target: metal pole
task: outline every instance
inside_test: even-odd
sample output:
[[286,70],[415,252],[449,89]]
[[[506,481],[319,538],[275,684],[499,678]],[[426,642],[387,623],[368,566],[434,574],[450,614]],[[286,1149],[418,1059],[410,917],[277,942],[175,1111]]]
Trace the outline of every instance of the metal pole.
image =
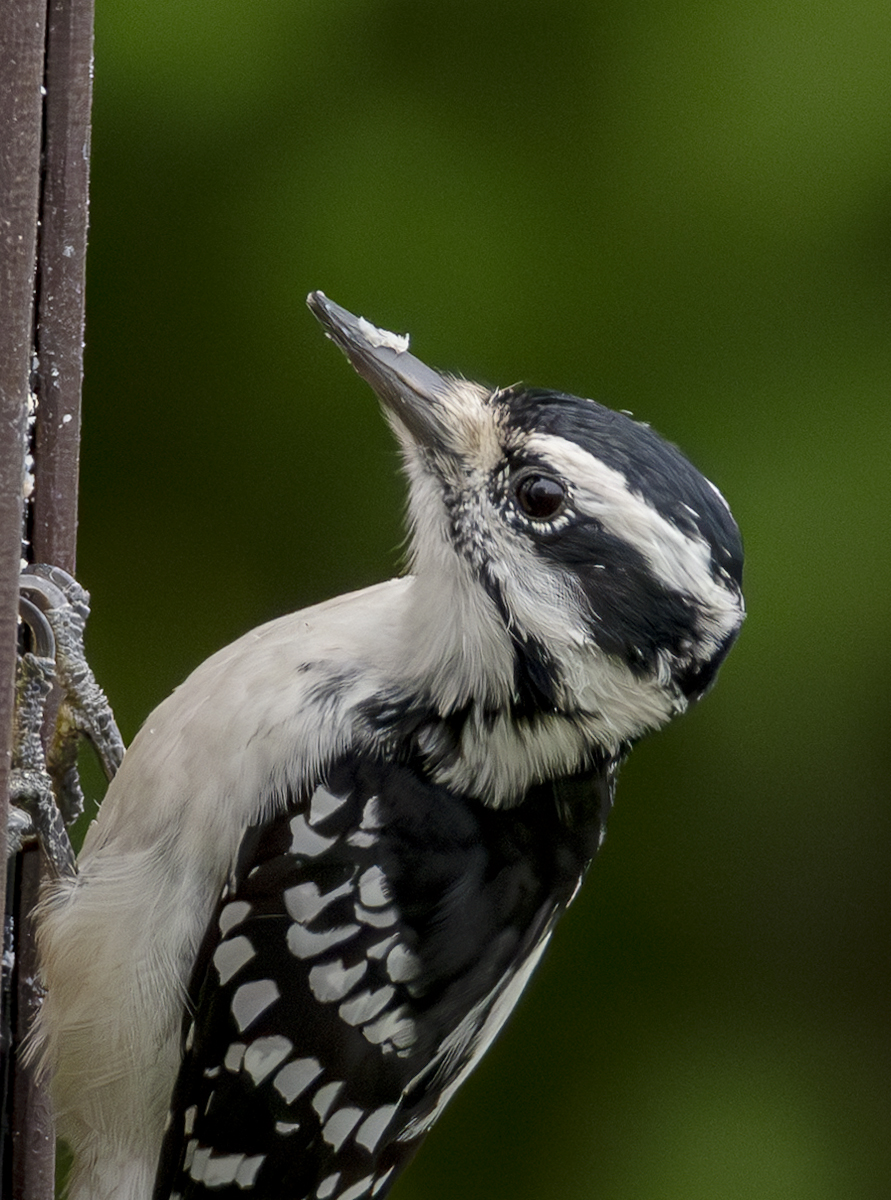
[[[40,197],[46,0],[26,0],[4,5],[0,27],[0,213],[0,281],[4,318],[0,326],[0,736],[4,753],[0,755],[0,837],[3,843],[0,865],[6,897],[6,816],[14,694],[14,677],[17,642],[18,581],[21,555],[24,457],[26,448],[29,383],[32,363],[37,237]],[[10,1089],[14,1072],[14,995],[9,989],[4,954],[2,1110],[3,1128],[0,1143],[0,1188],[4,1196],[12,1196],[11,1131],[12,1117]]]
[[0,827],[3,854],[0,858],[0,872],[5,882],[6,858],[6,803],[12,722],[23,501],[22,491],[29,384],[33,350],[33,310],[39,204],[45,32],[45,0],[24,0],[20,3],[4,5],[0,27],[0,203],[0,293],[4,313],[0,328],[0,730],[4,753],[0,755],[0,782],[4,807]]
[[[93,0],[41,0],[41,4],[6,4],[0,50],[4,63],[27,61],[28,71],[20,77],[3,73],[3,124],[16,105],[26,108],[30,121],[27,134],[18,126],[0,132],[5,152],[14,144],[19,175],[29,180],[27,218],[22,201],[19,232],[10,232],[9,241],[29,267],[22,266],[18,293],[8,293],[5,307],[15,311],[24,365],[15,378],[16,386],[27,389],[28,370],[33,367],[38,406],[34,436],[35,488],[30,515],[32,559],[74,570],[77,517],[77,490],[83,354],[84,302],[92,80]],[[15,1200],[50,1200],[54,1190],[54,1136],[48,1100],[30,1069],[17,1058],[13,1067],[10,1170],[1,1177]],[[22,855],[17,902],[17,993],[15,999],[15,1040],[18,1045],[39,1002],[32,916],[40,885],[40,859],[35,850]],[[15,615],[21,511],[21,457],[19,453],[14,570],[0,579],[1,618],[0,653],[15,652]],[[1,552],[9,557],[14,504],[8,481],[0,477],[8,517],[0,510]],[[25,411],[22,407],[16,431],[24,431]],[[24,243],[22,230],[30,219],[30,240]],[[12,692],[1,673],[0,684]],[[39,212],[39,238],[34,241]]]
[[35,561],[48,562],[75,573],[78,470],[83,360],[85,266],[87,237],[93,38],[93,0],[49,0],[46,67],[45,156],[38,266],[37,332],[37,391],[39,400],[35,444],[36,486],[33,509],[32,542]]

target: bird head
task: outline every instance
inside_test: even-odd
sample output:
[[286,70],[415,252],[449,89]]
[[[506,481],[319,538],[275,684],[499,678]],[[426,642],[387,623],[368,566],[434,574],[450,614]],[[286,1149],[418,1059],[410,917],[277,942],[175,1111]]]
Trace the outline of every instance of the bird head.
[[410,484],[411,566],[416,578],[428,660],[425,668],[445,709],[475,699],[492,710],[508,704],[518,716],[564,715],[585,725],[594,741],[611,752],[619,750],[705,694],[737,635],[743,618],[741,537],[724,497],[676,448],[645,425],[590,400],[554,391],[516,386],[492,389],[431,369],[408,351],[408,338],[381,330],[314,291],[307,302],[327,332],[377,394],[402,449]]

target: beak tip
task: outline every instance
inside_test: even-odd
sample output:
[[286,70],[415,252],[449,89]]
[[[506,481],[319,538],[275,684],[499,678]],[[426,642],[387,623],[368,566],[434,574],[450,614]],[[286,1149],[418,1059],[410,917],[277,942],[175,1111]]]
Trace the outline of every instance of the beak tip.
[[307,307],[328,332],[331,325],[333,316],[331,303],[325,294],[319,290],[313,290],[306,297]]
[[448,378],[433,370],[409,352],[408,334],[399,335],[378,327],[363,317],[358,317],[330,300],[320,291],[312,291],[307,298],[308,307],[321,324],[327,336],[341,349],[357,372],[375,391],[387,412],[395,415],[419,443],[428,445],[441,444],[444,437],[440,412],[443,397],[449,390]]
[[316,290],[307,295],[307,306],[322,325],[329,337],[336,341],[344,348],[362,346],[372,350],[388,349],[398,355],[407,352],[409,347],[409,334],[397,334],[376,326],[362,316],[356,316],[327,298],[323,292]]
[[306,298],[306,302],[311,311],[315,313],[324,308],[328,301],[324,293],[320,290],[314,290],[309,292]]

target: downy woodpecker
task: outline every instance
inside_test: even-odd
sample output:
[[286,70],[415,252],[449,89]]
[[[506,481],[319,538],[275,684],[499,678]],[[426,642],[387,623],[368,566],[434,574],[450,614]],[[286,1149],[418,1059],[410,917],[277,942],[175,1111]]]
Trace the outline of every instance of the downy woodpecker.
[[410,486],[411,574],[267,623],[211,657],[151,714],[128,751],[85,842],[75,877],[58,881],[44,904],[40,940],[47,993],[35,1042],[52,1079],[59,1129],[76,1154],[70,1200],[236,1200],[361,1200],[382,1197],[506,1020],[602,840],[619,765],[635,741],[683,711],[707,690],[738,632],[743,615],[740,535],[722,495],[678,451],[646,426],[585,398],[516,386],[493,390],[431,369],[407,351],[407,339],[379,329],[314,292],[308,306],[379,398],[402,451]]

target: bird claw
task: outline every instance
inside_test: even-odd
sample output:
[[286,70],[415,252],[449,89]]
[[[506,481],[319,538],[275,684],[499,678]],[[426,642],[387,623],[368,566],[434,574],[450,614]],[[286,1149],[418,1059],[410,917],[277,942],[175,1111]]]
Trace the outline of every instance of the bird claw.
[[[20,583],[20,618],[30,633],[31,648],[20,654],[17,678],[17,703],[11,779],[10,853],[35,835],[57,875],[74,875],[76,862],[65,827],[82,814],[84,802],[77,769],[77,750],[80,736],[90,740],[109,779],[115,775],[123,756],[123,743],[106,698],[87,663],[82,639],[89,610],[89,595],[66,571],[39,563],[24,570]],[[42,736],[47,699],[55,682],[62,692],[55,729],[46,753]]]
[[72,576],[58,567],[35,563],[23,572],[21,587],[28,600],[38,607],[42,616],[49,625],[55,640],[55,668],[63,696],[58,726],[61,738],[66,741],[73,736],[85,736],[93,745],[108,780],[113,778],[123,758],[124,745],[106,696],[96,681],[87,661],[84,648],[84,631],[89,612],[89,594]]

